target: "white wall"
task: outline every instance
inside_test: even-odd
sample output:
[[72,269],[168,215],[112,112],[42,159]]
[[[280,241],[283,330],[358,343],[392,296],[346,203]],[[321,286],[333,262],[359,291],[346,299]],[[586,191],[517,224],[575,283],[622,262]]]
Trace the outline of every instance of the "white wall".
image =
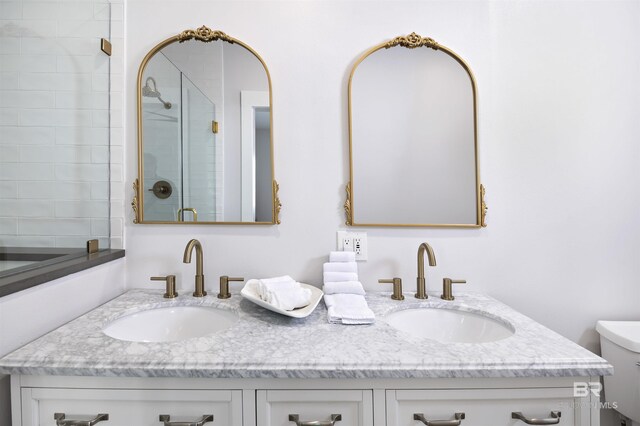
[[[179,285],[192,288],[195,265],[182,265],[182,249],[190,238],[199,238],[204,247],[207,288],[216,289],[219,275],[262,277],[288,273],[301,281],[320,285],[322,263],[335,245],[335,230],[344,229],[344,186],[348,179],[347,80],[352,64],[367,48],[398,35],[414,31],[433,38],[457,52],[469,63],[478,81],[480,165],[482,180],[487,188],[488,228],[475,230],[445,229],[368,229],[370,259],[359,268],[368,290],[390,290],[376,283],[378,278],[402,277],[406,290],[414,290],[417,246],[427,240],[435,250],[438,266],[427,270],[429,290],[439,291],[443,277],[466,278],[466,289],[484,291],[584,346],[597,351],[597,337],[593,329],[596,319],[640,318],[640,265],[637,248],[640,238],[640,190],[638,183],[640,116],[640,2],[529,1],[383,2],[346,1],[336,2],[304,1],[292,2],[148,1],[130,0],[127,7],[127,141],[126,182],[131,182],[136,174],[135,131],[135,73],[143,55],[159,41],[182,30],[206,24],[250,44],[265,60],[272,76],[276,175],[283,205],[281,226],[156,226],[131,224],[132,212],[126,212],[127,284],[131,287],[158,287],[147,278],[160,274],[177,273]],[[149,10],[154,10],[154,25],[148,25]]]

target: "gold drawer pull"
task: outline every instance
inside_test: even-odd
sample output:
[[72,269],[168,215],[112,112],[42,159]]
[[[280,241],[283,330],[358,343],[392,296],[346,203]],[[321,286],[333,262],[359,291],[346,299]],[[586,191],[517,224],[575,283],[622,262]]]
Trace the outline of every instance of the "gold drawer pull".
[[465,412],[454,413],[454,420],[429,420],[425,419],[424,414],[420,413],[414,413],[413,418],[415,420],[419,420],[424,424],[428,426],[459,426],[464,418],[465,419]]
[[206,423],[214,421],[214,416],[210,414],[206,415],[202,415],[201,419],[195,422],[174,421],[170,421],[170,415],[162,414],[158,416],[160,422],[164,422],[164,426],[202,426]]
[[299,414],[289,414],[289,422],[295,422],[297,426],[334,426],[336,422],[342,420],[341,414],[331,414],[331,420],[325,421],[299,421]]
[[522,421],[529,425],[552,425],[560,423],[561,411],[550,411],[551,418],[528,418],[524,416],[521,412],[512,412],[512,419],[517,419]]
[[66,419],[66,413],[54,413],[54,420],[56,420],[56,426],[92,426],[104,420],[105,421],[109,420],[109,414],[97,414],[93,419],[89,420],[80,420]]

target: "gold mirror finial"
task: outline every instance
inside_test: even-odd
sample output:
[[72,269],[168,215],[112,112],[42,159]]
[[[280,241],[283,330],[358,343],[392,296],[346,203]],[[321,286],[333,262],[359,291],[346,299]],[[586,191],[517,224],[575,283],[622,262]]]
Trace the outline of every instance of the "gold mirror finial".
[[178,42],[182,43],[183,42],[188,40],[193,39],[205,42],[209,42],[219,40],[225,41],[233,44],[235,40],[222,31],[215,30],[215,31],[203,25],[195,30],[190,29],[184,31],[177,36]]
[[384,46],[386,49],[400,45],[400,46],[412,49],[424,46],[435,50],[439,50],[439,45],[434,39],[427,37],[423,37],[413,32],[407,36],[400,36],[395,38],[390,41]]

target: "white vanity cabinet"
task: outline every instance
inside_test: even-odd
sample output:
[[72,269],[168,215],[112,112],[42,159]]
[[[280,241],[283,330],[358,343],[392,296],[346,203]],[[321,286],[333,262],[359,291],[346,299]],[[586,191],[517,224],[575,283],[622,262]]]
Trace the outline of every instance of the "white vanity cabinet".
[[[94,416],[101,413],[109,413],[109,420],[101,422],[95,426],[165,426],[159,419],[160,414],[170,414],[171,420],[194,422],[211,413],[215,420],[203,426],[304,426],[308,425],[363,426],[417,426],[423,424],[414,414],[421,414],[427,420],[442,420],[446,423],[431,423],[437,426],[455,426],[455,413],[464,413],[459,426],[527,426],[524,421],[512,418],[512,413],[518,412],[527,418],[547,420],[538,424],[569,426],[599,426],[599,402],[590,391],[587,396],[574,396],[574,382],[595,382],[596,378],[561,378],[397,379],[260,379],[79,377],[13,375],[12,380],[13,426],[35,426],[56,425],[54,413],[65,413],[69,419],[76,415]],[[559,419],[553,419],[551,412],[561,412]]]
[[[573,389],[561,388],[534,388],[530,389],[484,389],[468,390],[464,389],[444,390],[386,390],[386,425],[412,426],[423,424],[417,417],[421,416],[431,423],[435,421],[450,421],[445,425],[454,426],[459,419],[460,426],[470,425],[477,426],[526,426],[525,419],[533,424],[557,424],[561,426],[591,425],[589,402],[573,396]],[[513,413],[519,413],[524,419],[515,419]]]
[[306,425],[312,422],[327,422],[313,424],[330,424],[334,422],[336,426],[373,426],[373,390],[258,390],[257,395],[257,426]]

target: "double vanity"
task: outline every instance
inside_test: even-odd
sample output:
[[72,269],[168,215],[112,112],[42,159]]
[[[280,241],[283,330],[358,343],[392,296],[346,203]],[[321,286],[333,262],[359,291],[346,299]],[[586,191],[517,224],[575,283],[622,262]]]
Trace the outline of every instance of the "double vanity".
[[[166,300],[161,291],[132,290],[0,359],[0,371],[11,374],[14,426],[57,424],[66,426],[95,424],[114,425],[239,425],[248,426],[285,425],[408,425],[429,424],[437,426],[534,424],[599,425],[599,398],[574,392],[575,383],[599,382],[599,376],[612,374],[612,367],[603,359],[486,295],[472,293],[457,294],[454,301],[447,301],[434,294],[424,301],[405,293],[405,301],[392,300],[389,293],[368,293],[366,299],[376,316],[375,325],[349,326],[328,323],[323,303],[308,318],[287,318],[258,306],[234,293],[230,299],[220,299],[213,295],[197,298],[188,293]],[[105,413],[109,420],[98,420]]]

